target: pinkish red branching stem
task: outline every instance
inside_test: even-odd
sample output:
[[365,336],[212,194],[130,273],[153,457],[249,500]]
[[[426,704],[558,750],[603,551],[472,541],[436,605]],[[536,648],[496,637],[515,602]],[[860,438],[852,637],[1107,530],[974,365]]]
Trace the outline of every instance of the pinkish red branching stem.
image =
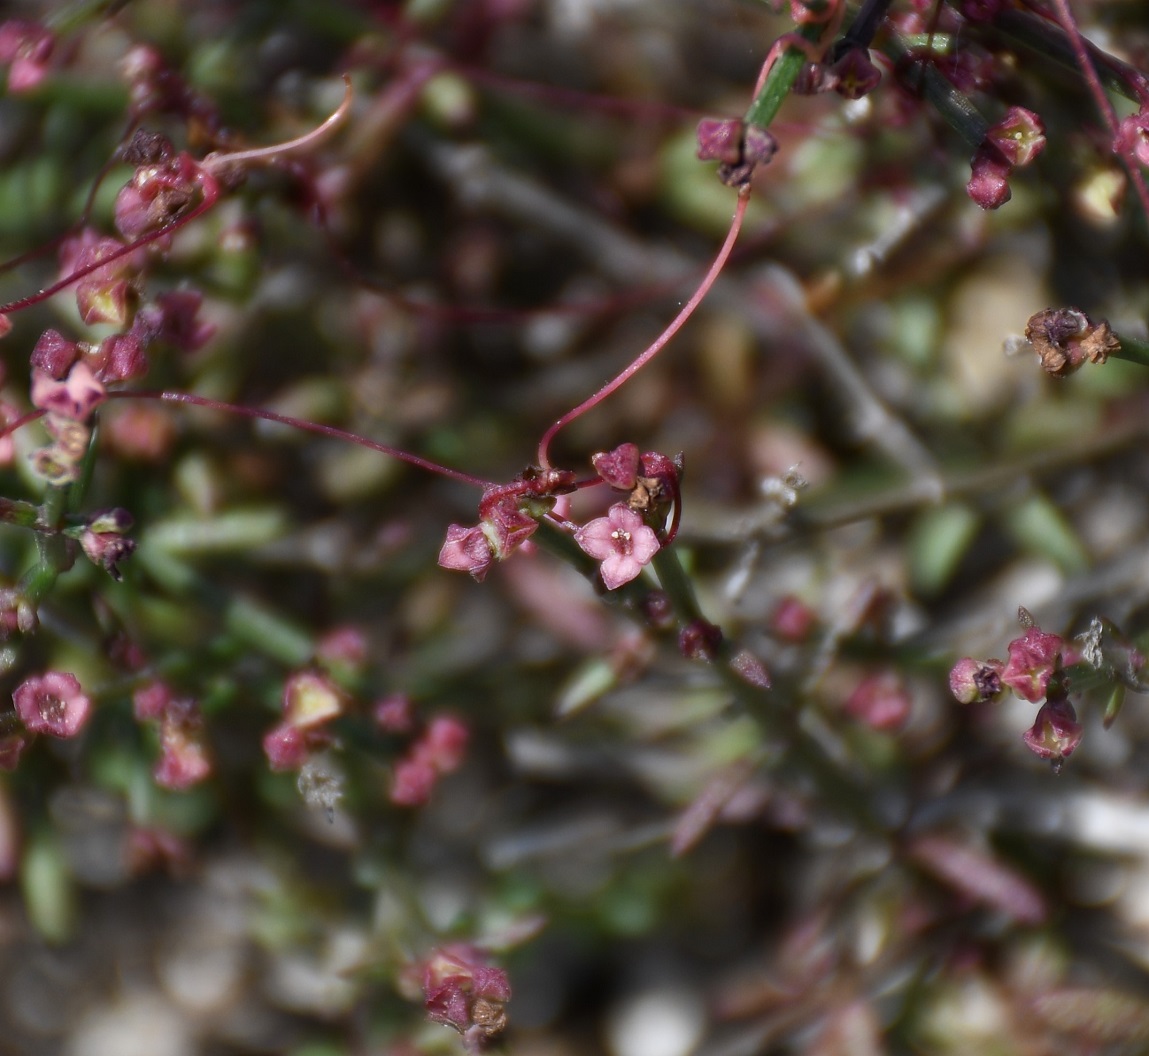
[[749,199],[749,188],[740,191],[730,227],[720,250],[696,291],[658,338],[619,374],[590,397],[552,424],[540,441],[538,452],[538,464],[544,468],[550,468],[549,449],[554,438],[560,430],[596,406],[619,388],[656,356],[683,326],[712,287],[725,265],[739,234]]
[[231,165],[275,161],[287,154],[310,149],[343,122],[349,114],[353,99],[353,92],[350,77],[344,73],[345,94],[339,106],[327,119],[314,129],[294,139],[278,144],[226,153],[213,153],[206,156],[201,164],[205,170],[215,171]]
[[[156,399],[201,407],[254,419],[270,421],[303,431],[350,443],[376,451],[424,470],[481,489],[493,487],[492,482],[446,467],[405,451],[339,428],[281,414],[269,410],[220,401],[189,393],[166,391],[143,391],[111,392],[107,394],[109,399]],[[26,415],[16,426],[32,418]],[[4,431],[11,431],[11,426]]]
[[[1074,55],[1096,104],[1107,125],[1111,138],[1115,138],[1118,133],[1118,119],[1090,57],[1088,47],[1078,27],[1067,0],[1053,0],[1060,24],[1069,39]],[[1146,184],[1137,161],[1127,157],[1121,157],[1138,197],[1145,217],[1149,222],[1149,188]]]

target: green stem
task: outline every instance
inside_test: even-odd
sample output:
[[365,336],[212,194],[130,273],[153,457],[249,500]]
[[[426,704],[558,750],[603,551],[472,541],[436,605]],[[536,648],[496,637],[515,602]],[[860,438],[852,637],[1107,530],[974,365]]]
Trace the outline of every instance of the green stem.
[[[788,47],[774,62],[761,89],[744,115],[745,124],[767,127],[775,118],[784,100],[791,90],[808,56],[798,47]],[[799,36],[813,44],[819,40],[825,28],[822,23],[800,25],[796,31]]]
[[938,112],[949,125],[973,148],[981,146],[990,124],[963,94],[957,90],[929,59],[928,55],[923,56],[919,49],[913,49],[905,38],[893,31],[883,36],[882,49],[898,69],[904,70],[903,82],[916,89]]
[[1149,367],[1149,341],[1124,335],[1117,335],[1120,342],[1120,349],[1109,353],[1110,358],[1128,361]]

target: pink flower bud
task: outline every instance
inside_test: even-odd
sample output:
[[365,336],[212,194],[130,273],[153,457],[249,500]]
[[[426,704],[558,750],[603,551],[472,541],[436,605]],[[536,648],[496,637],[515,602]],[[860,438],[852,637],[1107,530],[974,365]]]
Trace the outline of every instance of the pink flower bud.
[[951,670],[949,677],[949,683],[952,694],[959,703],[966,704],[978,703],[991,699],[1000,693],[1002,686],[1000,674],[1003,667],[1000,661],[992,660],[983,662],[967,657],[958,661]]
[[75,342],[67,339],[54,329],[48,329],[42,333],[33,349],[30,360],[33,370],[42,372],[51,378],[59,380],[65,378],[80,355],[80,346]]
[[1029,749],[1042,758],[1049,759],[1056,764],[1073,753],[1080,742],[1083,734],[1083,726],[1077,722],[1074,708],[1066,697],[1060,696],[1048,699],[1039,710],[1033,726],[1023,734],[1023,739]]
[[485,534],[480,526],[465,528],[454,523],[448,527],[446,538],[438,556],[438,565],[444,568],[467,572],[477,581],[482,581],[494,560],[494,554]]
[[996,209],[1008,202],[1011,196],[1008,180],[1012,168],[995,147],[982,145],[974,156],[971,166],[971,177],[967,184],[967,194],[981,208],[987,210]]
[[608,486],[618,491],[630,491],[635,487],[639,469],[639,449],[634,443],[623,443],[611,451],[595,453],[591,458],[592,464],[599,475]]

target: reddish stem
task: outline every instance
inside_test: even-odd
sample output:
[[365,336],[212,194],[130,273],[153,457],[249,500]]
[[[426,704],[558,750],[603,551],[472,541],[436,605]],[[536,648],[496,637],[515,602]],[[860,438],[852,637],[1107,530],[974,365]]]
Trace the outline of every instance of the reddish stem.
[[270,421],[314,434],[355,444],[384,454],[434,474],[482,489],[493,487],[492,482],[438,464],[427,459],[339,428],[281,414],[268,410],[220,401],[188,393],[169,391],[128,391],[108,393],[108,398],[141,399],[155,399],[192,405],[254,419]]
[[620,373],[590,397],[556,421],[543,435],[538,448],[538,464],[544,468],[550,468],[549,449],[554,438],[560,430],[596,406],[619,388],[658,354],[686,322],[713,285],[725,265],[740,231],[749,199],[748,188],[740,191],[731,224],[722,247],[694,294],[654,342]]

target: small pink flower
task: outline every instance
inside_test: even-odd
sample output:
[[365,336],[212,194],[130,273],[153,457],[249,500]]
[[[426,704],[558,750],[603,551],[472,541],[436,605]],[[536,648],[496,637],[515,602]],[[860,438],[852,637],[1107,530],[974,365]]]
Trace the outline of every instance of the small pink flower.
[[594,520],[576,530],[574,538],[581,549],[590,556],[601,562],[600,573],[607,590],[614,590],[636,578],[660,548],[656,533],[644,523],[640,515],[620,502],[610,507],[606,516]]
[[13,695],[16,711],[28,730],[61,738],[71,738],[79,732],[87,720],[91,709],[91,701],[83,692],[79,681],[70,672],[48,671],[42,675],[30,677],[17,687]]
[[1022,107],[1011,106],[1001,120],[987,131],[986,140],[996,146],[1011,165],[1018,167],[1026,166],[1043,151],[1046,141],[1043,122],[1038,114]]
[[1032,702],[1038,702],[1046,696],[1050,680],[1058,663],[1064,640],[1059,635],[1043,633],[1038,627],[1029,627],[1023,636],[1011,642],[1008,647],[1009,658],[1001,672],[1001,682],[1011,688],[1019,697]]
[[38,408],[76,422],[85,422],[96,408],[106,399],[106,390],[86,362],[80,360],[73,364],[65,379],[58,381],[45,372],[34,370],[32,374],[31,402]]

